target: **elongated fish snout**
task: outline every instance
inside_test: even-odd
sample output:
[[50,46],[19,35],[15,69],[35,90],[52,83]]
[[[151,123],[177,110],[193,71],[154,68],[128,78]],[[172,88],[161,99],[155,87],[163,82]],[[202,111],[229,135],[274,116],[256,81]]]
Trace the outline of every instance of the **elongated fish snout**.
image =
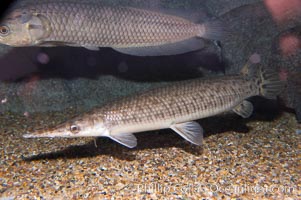
[[23,138],[46,138],[63,137],[67,138],[88,137],[98,137],[103,135],[104,134],[106,135],[108,130],[100,124],[99,122],[97,126],[94,126],[93,122],[90,121],[88,116],[88,118],[87,119],[81,118],[76,118],[72,120],[62,124],[58,125],[55,127],[40,129],[35,130],[32,132],[28,132],[23,135]]
[[[34,133],[27,133],[25,134],[21,137],[26,138],[43,138],[41,137],[48,138],[53,138],[58,136],[58,135],[51,133],[53,134],[44,133],[40,134]],[[62,136],[60,135],[60,137],[64,137]]]
[[27,133],[25,135],[24,133],[22,137],[25,138],[36,138],[37,136],[33,134]]
[[51,130],[53,129],[49,130],[37,129],[39,130],[36,130],[32,132],[28,132],[23,135],[23,138],[46,138],[63,137],[70,137],[70,134],[68,132],[60,130],[61,129]]

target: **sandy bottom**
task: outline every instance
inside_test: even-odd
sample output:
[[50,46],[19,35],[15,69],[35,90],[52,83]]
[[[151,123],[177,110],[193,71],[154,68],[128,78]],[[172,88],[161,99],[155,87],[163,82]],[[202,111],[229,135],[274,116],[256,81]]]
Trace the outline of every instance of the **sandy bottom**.
[[47,125],[55,124],[68,118],[73,112],[30,115],[26,117],[7,113],[0,115],[0,195],[1,199],[80,199],[84,198],[95,199],[109,199],[113,197],[121,199],[159,199],[163,197],[174,199],[230,199],[248,198],[263,199],[301,199],[301,135],[298,131],[301,127],[297,124],[293,114],[284,113],[269,120],[256,115],[249,119],[245,120],[235,115],[215,117],[199,121],[202,125],[206,132],[204,144],[202,147],[191,145],[171,130],[166,130],[136,134],[138,141],[138,146],[134,149],[128,149],[106,138],[100,138],[96,140],[97,148],[92,138],[70,139],[24,139],[20,136],[25,132]]

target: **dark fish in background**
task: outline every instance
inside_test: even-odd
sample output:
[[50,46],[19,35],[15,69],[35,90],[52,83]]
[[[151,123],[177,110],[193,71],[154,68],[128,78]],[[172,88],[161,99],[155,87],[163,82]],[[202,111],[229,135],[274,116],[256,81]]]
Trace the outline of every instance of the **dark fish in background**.
[[100,47],[111,47],[118,51],[128,54],[142,56],[171,55],[180,54],[201,49],[204,45],[200,38],[211,39],[218,39],[222,33],[220,23],[215,21],[211,23],[198,24],[180,17],[140,9],[125,7],[112,7],[106,6],[100,3],[76,3],[55,2],[51,3],[39,3],[15,9],[2,21],[0,28],[0,43],[6,44],[12,46],[52,46],[65,45],[78,47],[81,46],[92,50],[96,50]]
[[295,110],[297,121],[301,124],[301,26],[297,26],[287,30],[280,34],[276,39],[276,45],[277,43],[276,51],[273,62],[278,69],[279,73],[283,80],[286,80],[285,89],[281,94],[280,97],[286,107],[290,108]]
[[287,73],[287,77],[286,84],[285,88],[284,93],[281,94],[281,98],[286,106],[295,110],[296,116],[298,122],[301,123],[301,71],[299,72],[280,72],[283,73]]
[[292,90],[294,90],[295,96],[293,104],[295,109],[297,121],[300,123],[301,123],[301,72],[293,74],[292,74],[288,84],[289,91]]
[[250,67],[246,66],[240,75],[233,75],[202,79],[198,79],[180,82],[169,85],[126,97],[101,107],[96,108],[89,112],[51,129],[37,130],[36,132],[24,135],[25,138],[54,137],[108,137],[117,142],[131,148],[137,146],[137,140],[133,133],[160,129],[170,128],[191,143],[198,145],[202,145],[203,135],[203,129],[195,120],[223,113],[231,110],[245,118],[250,116],[253,111],[253,104],[246,100],[250,97],[259,95],[268,98],[275,98],[282,89],[283,84],[279,79],[279,74],[271,70],[260,68],[254,66]]
[[11,0],[1,0],[0,13],[0,20],[3,18],[6,12],[10,7],[14,2],[15,4],[15,1]]

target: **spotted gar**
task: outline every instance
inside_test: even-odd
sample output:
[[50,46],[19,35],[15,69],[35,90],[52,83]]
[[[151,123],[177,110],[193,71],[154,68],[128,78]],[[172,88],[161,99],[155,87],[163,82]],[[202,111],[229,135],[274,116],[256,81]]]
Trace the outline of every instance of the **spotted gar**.
[[54,137],[85,137],[89,136],[96,137],[108,137],[130,148],[137,146],[137,141],[133,133],[160,129],[170,128],[190,142],[197,145],[201,145],[203,138],[203,129],[195,120],[223,113],[231,110],[243,117],[248,117],[252,114],[253,108],[252,104],[247,99],[253,96],[260,95],[269,98],[275,98],[281,90],[283,83],[278,79],[278,74],[271,70],[260,67],[245,67],[241,74],[202,79],[189,80],[171,84],[172,85],[157,88],[120,99],[97,108],[87,113],[77,117],[58,126],[47,130],[42,129],[35,132],[24,135],[25,138]]
[[126,7],[112,7],[97,3],[80,2],[76,3],[68,2],[49,2],[47,3],[37,3],[12,10],[4,19],[0,24],[0,43],[15,46],[54,46],[63,45],[80,47],[81,46],[92,50],[96,50],[100,47],[111,47],[118,51],[128,54],[143,56],[166,55],[179,54],[200,49],[204,46],[204,42],[195,38],[217,39],[221,34],[221,24],[215,21],[206,23],[199,24],[180,17],[141,9]]

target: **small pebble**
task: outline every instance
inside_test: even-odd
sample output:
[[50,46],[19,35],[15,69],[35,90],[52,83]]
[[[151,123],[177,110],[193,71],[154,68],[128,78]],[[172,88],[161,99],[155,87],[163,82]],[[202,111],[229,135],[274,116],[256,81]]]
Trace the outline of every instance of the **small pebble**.
[[24,112],[24,114],[22,114],[26,117],[29,117],[29,112]]
[[1,100],[1,104],[3,104],[7,103],[7,98],[5,98]]

